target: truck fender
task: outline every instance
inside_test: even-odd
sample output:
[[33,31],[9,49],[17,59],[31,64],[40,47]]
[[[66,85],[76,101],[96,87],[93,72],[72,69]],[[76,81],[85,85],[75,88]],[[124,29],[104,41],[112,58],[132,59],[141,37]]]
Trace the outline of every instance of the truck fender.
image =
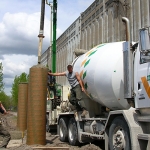
[[122,115],[125,120],[129,128],[130,135],[131,145],[131,149],[134,150],[140,150],[139,147],[140,149],[139,143],[137,138],[137,134],[143,133],[142,129],[137,119],[137,117],[141,114],[139,114],[138,110],[134,109],[131,109],[127,110],[123,110],[111,111],[108,116],[108,118],[105,125],[105,149],[108,150],[109,150],[108,143],[109,145],[109,129],[113,120],[117,117]]

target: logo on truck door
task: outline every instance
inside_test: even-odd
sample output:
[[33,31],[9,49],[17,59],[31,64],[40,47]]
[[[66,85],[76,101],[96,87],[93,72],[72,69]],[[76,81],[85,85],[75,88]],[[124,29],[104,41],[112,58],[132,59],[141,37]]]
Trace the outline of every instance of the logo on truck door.
[[146,78],[147,77],[141,77],[141,79],[147,94],[150,99],[150,86]]

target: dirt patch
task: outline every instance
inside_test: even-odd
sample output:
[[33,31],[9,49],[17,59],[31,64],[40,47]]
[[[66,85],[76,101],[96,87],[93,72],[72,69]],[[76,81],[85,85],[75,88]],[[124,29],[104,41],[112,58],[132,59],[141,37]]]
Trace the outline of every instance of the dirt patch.
[[[23,140],[23,144],[22,141],[16,140],[15,142],[15,140],[10,144],[8,145],[8,149],[15,150],[33,150],[35,146],[36,147],[43,147],[47,148],[52,147],[68,147],[69,149],[70,150],[104,150],[104,142],[102,141],[98,141],[93,143],[83,144],[79,145],[81,146],[70,146],[69,143],[62,142],[60,141],[58,136],[56,135],[52,135],[49,133],[47,133],[46,136],[46,140],[47,144],[43,146],[44,145],[26,145],[26,136]],[[15,147],[15,144],[19,144],[17,145]]]
[[[51,133],[46,133],[46,145],[30,145],[30,146],[26,144],[26,134],[25,132],[25,136],[22,140],[22,134],[17,128],[17,117],[16,113],[11,113],[11,112],[7,115],[5,115],[5,121],[3,123],[5,127],[11,134],[12,138],[9,143],[7,147],[7,149],[14,150],[33,150],[35,146],[36,147],[43,147],[47,148],[52,147],[68,147],[69,149],[70,150],[104,150],[104,141],[95,141],[94,143],[80,144],[80,146],[72,146],[68,144],[70,143],[65,142],[61,142],[59,139],[58,135],[56,135],[56,131],[51,131]],[[2,139],[2,138],[0,139],[1,141]]]
[[18,130],[17,127],[17,116],[14,115],[10,113],[6,115],[3,115],[2,120],[3,126],[9,131],[13,131]]

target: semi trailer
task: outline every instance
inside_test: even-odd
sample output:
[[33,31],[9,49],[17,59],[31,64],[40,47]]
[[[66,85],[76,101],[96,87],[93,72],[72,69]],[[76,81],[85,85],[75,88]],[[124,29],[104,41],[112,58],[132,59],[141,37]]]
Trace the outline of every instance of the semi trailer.
[[73,107],[68,104],[68,100],[62,101],[56,121],[57,121],[57,130],[61,141],[68,141],[72,145],[77,145],[80,143],[87,143],[96,140],[105,140],[105,150],[143,150],[150,150],[150,27],[146,27],[139,29],[139,42],[132,42],[130,36],[130,29],[129,20],[123,16],[122,20],[125,22],[126,28],[126,41],[115,42],[111,43],[104,43],[96,46],[89,51],[77,57],[72,63],[74,71],[79,73],[84,85],[86,91],[83,97],[88,113],[85,117],[81,117],[82,111],[79,111],[74,115]]

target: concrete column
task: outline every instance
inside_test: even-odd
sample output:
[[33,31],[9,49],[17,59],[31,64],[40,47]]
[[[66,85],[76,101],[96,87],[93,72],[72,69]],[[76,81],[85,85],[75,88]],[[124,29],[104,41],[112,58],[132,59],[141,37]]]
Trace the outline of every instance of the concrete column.
[[84,33],[85,32],[81,31],[81,41],[79,43],[81,49],[83,49],[84,41],[84,37],[83,39],[84,35]]
[[[134,37],[134,41],[138,41],[138,30],[141,28],[141,13],[140,8],[141,10],[140,6],[141,8],[140,4],[140,0],[139,1],[135,0],[133,0],[133,17],[134,15],[133,20],[133,24],[134,24],[133,28],[133,32],[134,36],[132,37]],[[143,19],[145,17],[143,16],[142,16]]]
[[87,28],[87,50],[89,50],[91,46],[91,26],[90,24]]
[[93,46],[94,38],[93,40],[94,34],[94,30],[93,23],[91,24],[90,33],[91,33],[90,36],[91,34],[90,39],[89,49],[91,49]]
[[129,5],[127,5],[127,9],[126,14],[127,14],[127,18],[129,18],[130,24],[131,40],[133,41],[134,37],[134,32],[133,34],[134,30],[133,32],[134,28],[133,30],[134,26],[133,19],[133,0],[128,0],[125,2]]
[[70,42],[69,40],[68,46],[68,50],[67,50],[68,52],[67,56],[68,54],[67,60],[67,64],[69,64],[69,60],[70,50]]
[[112,33],[113,29],[113,23],[112,19],[113,21],[112,16],[112,12],[111,7],[108,11],[108,42],[113,42],[112,35],[113,37],[113,31]]
[[98,45],[99,43],[99,35],[100,37],[99,32],[99,24],[98,19],[96,19],[95,26],[95,44]]
[[93,48],[96,44],[96,42],[95,35],[96,35],[95,28],[95,23],[97,22],[95,22],[92,24],[93,28],[93,33],[92,42]]
[[104,33],[103,22],[103,16],[101,16],[99,20],[99,43],[103,43],[104,42],[103,31]]
[[104,38],[104,42],[107,43],[108,41],[108,12],[107,10],[104,14],[104,20],[103,24],[104,30],[103,34]]
[[67,45],[65,45],[65,69],[67,65]]
[[71,62],[72,52],[73,44],[73,40],[71,38],[71,43],[70,41],[71,44],[70,49],[69,52],[70,50],[69,59],[69,65]]
[[141,0],[141,15],[142,23],[142,27],[147,27],[149,24],[149,9],[150,5],[149,7],[150,3],[149,5],[149,0],[143,0],[145,1]]
[[85,30],[85,49],[87,50],[88,49],[87,46],[87,27]]
[[82,41],[80,43],[81,36],[80,32],[81,33],[80,31],[78,38],[79,36],[78,41],[78,48],[80,49],[81,46],[80,45]]

